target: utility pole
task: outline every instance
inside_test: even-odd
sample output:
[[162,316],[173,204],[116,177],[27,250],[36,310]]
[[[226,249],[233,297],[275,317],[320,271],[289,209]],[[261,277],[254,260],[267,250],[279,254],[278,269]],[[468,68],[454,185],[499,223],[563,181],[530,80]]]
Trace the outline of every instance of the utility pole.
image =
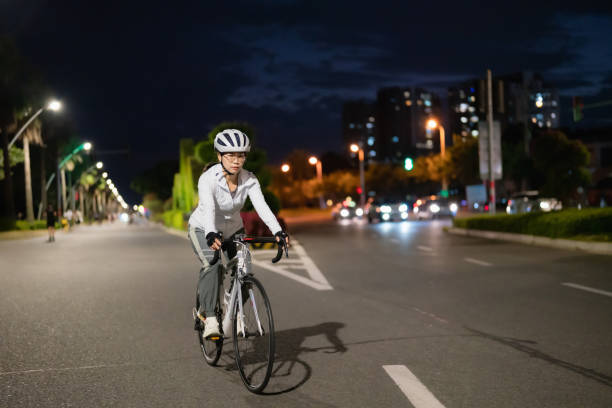
[[495,187],[495,178],[493,166],[494,162],[493,151],[493,142],[494,138],[493,131],[493,113],[492,90],[492,74],[490,69],[487,69],[487,110],[488,132],[489,141],[488,145],[489,149],[489,177],[490,187],[489,210],[490,214],[494,215],[495,213],[496,194]]

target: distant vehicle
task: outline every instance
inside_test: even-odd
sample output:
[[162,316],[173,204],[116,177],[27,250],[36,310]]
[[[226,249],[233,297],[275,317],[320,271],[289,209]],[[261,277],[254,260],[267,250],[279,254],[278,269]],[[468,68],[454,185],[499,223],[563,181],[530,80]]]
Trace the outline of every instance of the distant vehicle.
[[332,209],[331,215],[334,220],[361,218],[364,214],[364,210],[356,206],[354,202],[338,202]]
[[447,199],[436,196],[431,196],[417,200],[413,207],[413,211],[417,219],[417,220],[428,219],[432,219],[444,217],[454,217],[457,213],[459,206],[456,202],[451,201]]
[[409,215],[409,205],[405,202],[398,202],[384,201],[377,204],[375,203],[371,205],[367,214],[369,223],[373,223],[375,221],[381,222],[392,221],[403,221],[408,219]]
[[535,189],[530,191],[524,191],[513,194],[511,198],[508,201],[506,208],[506,214],[517,214],[538,211],[548,212],[550,211],[563,209],[561,201],[555,198],[543,198],[539,196],[539,192]]

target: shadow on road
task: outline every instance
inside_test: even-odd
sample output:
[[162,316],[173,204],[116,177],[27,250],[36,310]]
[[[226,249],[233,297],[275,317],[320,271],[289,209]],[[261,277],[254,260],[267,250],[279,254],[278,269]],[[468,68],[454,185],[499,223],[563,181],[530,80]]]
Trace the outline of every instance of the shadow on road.
[[596,381],[609,387],[612,387],[612,377],[589,368],[584,367],[565,361],[556,358],[540,351],[526,344],[537,344],[536,342],[528,340],[524,340],[498,336],[467,327],[464,328],[478,336],[494,341],[513,348],[530,356],[531,357],[540,359],[559,367],[575,372],[585,377]]
[[[321,352],[328,354],[346,352],[347,348],[338,336],[338,331],[346,325],[336,322],[327,322],[316,325],[279,331],[276,332],[276,344],[275,361],[270,382],[263,394],[268,395],[276,395],[291,392],[306,383],[312,377],[312,367],[299,357],[304,353]],[[324,335],[330,345],[322,347],[312,348],[301,346],[308,337],[319,336]],[[236,371],[233,346],[228,342],[223,362],[227,371]]]

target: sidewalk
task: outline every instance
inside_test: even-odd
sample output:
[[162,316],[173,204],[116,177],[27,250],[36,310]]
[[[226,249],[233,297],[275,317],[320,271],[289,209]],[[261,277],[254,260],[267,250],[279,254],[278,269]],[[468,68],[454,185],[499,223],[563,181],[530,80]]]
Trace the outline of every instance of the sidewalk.
[[492,231],[476,230],[452,227],[444,228],[449,233],[459,235],[499,240],[539,246],[570,250],[577,250],[595,254],[608,255],[612,255],[612,243],[583,241],[564,239],[555,239],[537,236],[512,233],[507,233]]
[[[41,229],[37,230],[23,230],[25,231],[18,230],[6,231],[0,232],[0,241],[11,240],[19,240],[47,236],[49,232],[45,229]],[[58,232],[56,230],[56,235]]]

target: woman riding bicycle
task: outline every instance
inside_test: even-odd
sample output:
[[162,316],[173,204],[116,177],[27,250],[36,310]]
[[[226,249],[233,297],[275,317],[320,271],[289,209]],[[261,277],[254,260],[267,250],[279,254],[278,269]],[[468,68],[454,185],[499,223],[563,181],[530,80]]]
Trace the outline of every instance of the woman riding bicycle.
[[214,146],[219,162],[206,169],[200,177],[198,183],[199,204],[189,218],[189,238],[195,252],[202,264],[198,279],[199,308],[196,312],[197,316],[205,325],[204,338],[221,335],[215,311],[219,293],[219,262],[212,266],[208,263],[212,260],[215,251],[224,248],[229,259],[235,256],[235,248],[223,246],[223,237],[228,237],[231,244],[231,236],[244,231],[240,211],[248,196],[259,216],[275,236],[277,242],[283,245],[289,245],[289,237],[281,228],[276,218],[265,201],[258,181],[254,174],[243,169],[247,154],[250,150],[250,141],[246,134],[236,129],[226,129],[215,135]]

